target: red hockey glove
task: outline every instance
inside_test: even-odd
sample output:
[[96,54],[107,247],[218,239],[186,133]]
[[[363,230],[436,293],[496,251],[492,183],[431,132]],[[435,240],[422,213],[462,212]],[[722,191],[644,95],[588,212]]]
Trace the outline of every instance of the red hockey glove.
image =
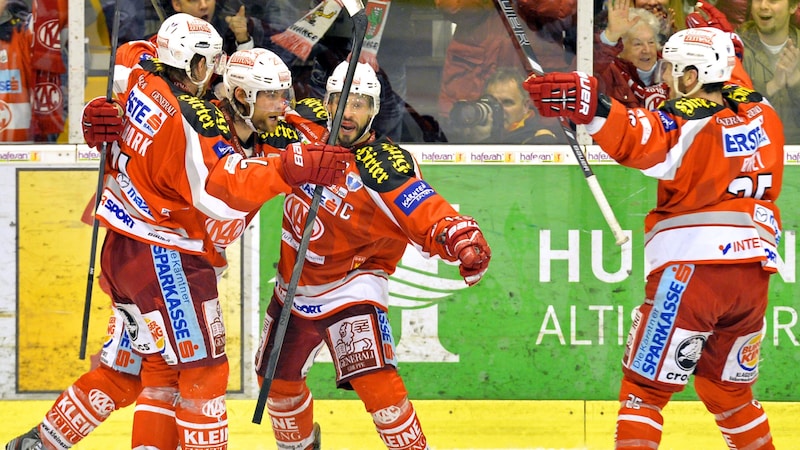
[[665,101],[669,98],[669,87],[666,82],[644,87],[637,84],[633,84],[632,89],[635,95],[641,102],[644,107],[649,110],[655,110]]
[[109,103],[105,97],[97,97],[85,105],[82,115],[82,128],[84,137],[88,146],[98,148],[103,143],[112,143],[120,140],[124,126],[123,127],[122,106],[115,100]]
[[687,15],[685,20],[687,28],[712,27],[727,32],[732,32],[735,30],[726,16],[709,2],[697,2],[695,6],[695,11]]
[[577,124],[587,124],[595,117],[598,101],[598,83],[597,79],[585,73],[576,71],[568,73],[552,73],[540,76],[531,75],[522,85],[529,93],[530,98],[541,115],[547,117],[565,117]]
[[478,283],[487,270],[491,256],[491,250],[475,220],[467,215],[444,219],[449,222],[444,230],[437,238],[443,244],[448,254],[453,257],[457,257],[460,262],[460,274],[469,286]]
[[323,144],[312,144],[292,143],[280,154],[285,178],[289,185],[298,186],[307,183],[318,184],[326,186],[343,182],[346,162],[350,154],[349,149],[342,147]]
[[734,51],[737,57],[741,60],[743,56],[744,48],[743,42],[735,32],[734,28],[728,19],[726,15],[709,2],[698,2],[695,7],[695,11],[687,15],[685,20],[687,28],[710,27],[716,28],[722,31],[728,32],[734,46]]

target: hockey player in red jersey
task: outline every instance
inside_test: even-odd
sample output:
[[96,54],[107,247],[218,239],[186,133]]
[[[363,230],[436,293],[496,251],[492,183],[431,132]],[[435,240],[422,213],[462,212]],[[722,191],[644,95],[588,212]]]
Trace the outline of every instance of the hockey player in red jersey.
[[781,191],[784,159],[782,122],[767,100],[749,86],[729,35],[715,28],[700,27],[679,31],[671,36],[663,49],[665,81],[670,82],[672,98],[657,110],[629,109],[597,92],[597,79],[582,73],[554,73],[527,79],[524,85],[542,115],[566,117],[585,126],[598,144],[618,162],[659,180],[657,205],[645,218],[645,256],[648,270],[644,303],[636,309],[623,360],[623,374],[615,439],[617,449],[656,449],[662,436],[663,418],[661,412],[673,393],[683,390],[693,374],[696,393],[713,415],[729,449],[768,450],[774,448],[766,414],[750,389],[757,377],[770,274],[776,272],[777,250],[781,235],[779,209],[775,203]]
[[[279,450],[318,448],[319,436],[313,420],[313,397],[305,381],[309,366],[321,345],[326,345],[333,357],[337,387],[355,390],[372,417],[379,435],[388,449],[427,449],[427,442],[403,382],[396,369],[397,363],[388,316],[388,276],[394,272],[407,244],[411,243],[424,254],[459,264],[461,274],[469,286],[477,283],[488,268],[491,251],[473,217],[461,215],[421,177],[419,166],[411,154],[384,138],[375,136],[370,124],[380,108],[380,85],[374,71],[366,64],[358,63],[340,129],[336,130],[337,144],[350,148],[353,158],[346,171],[345,182],[325,186],[323,196],[294,300],[292,313],[268,399],[268,410]],[[285,198],[282,240],[275,287],[266,315],[256,359],[257,371],[261,380],[274,342],[274,327],[281,310],[315,185],[309,183],[293,188]],[[337,67],[327,81],[325,102],[330,118],[335,115],[348,66],[345,61]],[[308,123],[296,129],[313,131]]]
[[[192,449],[212,441],[219,450],[227,445],[224,394],[227,381],[227,365],[224,349],[224,331],[216,297],[217,275],[225,268],[224,248],[238,237],[255,211],[236,211],[204,189],[203,173],[208,173],[226,153],[257,157],[260,150],[247,147],[256,131],[269,131],[263,118],[287,107],[293,97],[288,69],[281,70],[270,57],[268,66],[254,64],[229,83],[232,92],[240,85],[254,98],[248,114],[261,128],[239,127],[240,116],[233,120],[235,138],[229,131],[224,116],[234,117],[231,105],[221,104],[223,112],[191,95],[205,88],[205,60],[213,60],[218,35],[206,23],[185,14],[170,17],[159,32],[168,33],[170,40],[162,39],[157,49],[145,41],[126,47],[118,56],[118,69],[128,69],[130,83],[118,77],[114,87],[126,100],[126,123],[119,146],[115,145],[101,209],[117,194],[115,214],[130,229],[122,230],[106,218],[105,225],[111,226],[103,252],[103,271],[111,283],[117,317],[110,320],[111,344],[104,348],[101,366],[85,374],[59,398],[39,426],[8,444],[8,449],[67,449],[82,439],[112,412],[137,400],[133,434],[133,448]],[[332,182],[340,177],[338,166],[344,167],[344,148],[337,157],[331,150],[307,146],[302,154],[307,166],[301,167],[278,156],[254,158],[254,174],[262,188],[294,182]],[[85,109],[87,141],[94,145],[119,139],[111,119],[117,116],[113,105],[101,101]],[[80,404],[91,427],[82,427],[77,434],[56,425],[63,403]],[[136,229],[146,229],[151,239],[161,233],[185,233],[173,238],[176,249],[166,249],[167,238],[159,245],[146,245]],[[115,357],[126,350],[116,344],[132,345],[143,368],[140,376],[137,364],[120,368]],[[159,314],[165,307],[173,312],[180,310],[183,320],[176,323]],[[148,206],[167,199],[180,208],[151,210]],[[203,241],[201,253],[183,247],[195,238]],[[252,195],[264,202],[272,191],[266,188]],[[149,167],[142,167],[148,156],[165,158]],[[130,141],[141,145],[132,149],[128,139],[134,132],[148,135]],[[264,81],[281,78],[283,84],[275,88]],[[169,259],[169,270],[160,262],[165,254]],[[154,311],[146,311],[152,298],[156,299]],[[129,338],[119,336],[124,322]],[[260,80],[263,93],[256,90],[254,80]],[[152,61],[152,50],[157,51],[158,61]],[[181,227],[170,228],[170,218]],[[124,277],[107,276],[113,270]],[[183,293],[180,299],[175,298],[176,289]],[[154,267],[164,269],[154,275]],[[208,118],[196,117],[200,111]],[[196,356],[205,351],[207,358]]]

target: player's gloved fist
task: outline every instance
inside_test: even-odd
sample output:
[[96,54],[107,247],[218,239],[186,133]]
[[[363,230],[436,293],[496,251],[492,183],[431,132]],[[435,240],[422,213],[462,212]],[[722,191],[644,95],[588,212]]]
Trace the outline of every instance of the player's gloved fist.
[[731,24],[726,16],[709,2],[697,2],[694,11],[686,16],[685,23],[688,28],[711,27],[727,32],[733,32],[734,28]]
[[561,73],[555,72],[540,76],[532,75],[524,81],[523,86],[528,93],[533,103],[541,115],[547,117],[565,117],[577,124],[587,124],[595,117],[598,101],[598,83],[597,79],[583,72]]
[[450,256],[458,258],[460,262],[460,274],[469,286],[478,283],[487,270],[491,256],[491,250],[482,233],[477,223],[471,216],[458,216],[446,219],[447,223],[446,227],[438,239],[443,243],[446,251]]
[[298,186],[307,183],[325,185],[339,184],[344,181],[344,171],[351,152],[347,148],[319,143],[310,144],[292,143],[280,154],[285,178],[289,185]]
[[82,129],[85,140],[88,146],[98,148],[103,143],[112,143],[120,140],[124,126],[122,114],[124,110],[120,104],[115,100],[111,102],[107,101],[105,97],[97,97],[85,105],[82,115]]
[[636,83],[632,87],[632,89],[637,98],[641,100],[645,108],[651,110],[655,110],[665,101],[669,98],[669,87],[667,83],[661,83],[649,86],[642,86]]
[[740,60],[743,58],[744,46],[738,35],[734,32],[734,28],[728,19],[726,15],[709,2],[698,2],[695,6],[694,12],[687,15],[685,20],[687,28],[712,27],[728,33],[734,45],[734,51],[736,55]]

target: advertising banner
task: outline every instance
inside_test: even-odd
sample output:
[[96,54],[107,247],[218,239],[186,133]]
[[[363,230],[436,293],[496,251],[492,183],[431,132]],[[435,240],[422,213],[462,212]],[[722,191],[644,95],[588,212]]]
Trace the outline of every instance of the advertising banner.
[[[31,166],[31,168],[6,171],[16,175],[17,197],[16,217],[11,220],[16,230],[17,244],[16,383],[16,393],[60,392],[90,368],[91,358],[107,341],[107,331],[111,312],[109,296],[103,292],[96,279],[101,275],[100,259],[104,230],[100,227],[95,264],[86,360],[78,360],[83,309],[85,301],[92,227],[80,220],[96,189],[97,170],[57,169]],[[226,349],[230,362],[229,392],[242,391],[242,315],[241,308],[242,290],[240,245],[228,248],[229,267],[218,287],[225,320],[227,339]],[[118,360],[117,364],[128,365],[131,360]]]
[[[628,230],[632,239],[618,248],[577,166],[536,164],[491,164],[484,161],[480,164],[425,165],[422,172],[429,183],[464,214],[476,217],[494,253],[488,273],[478,285],[467,289],[456,268],[439,260],[425,260],[410,246],[390,283],[390,315],[401,371],[412,397],[426,399],[572,399],[605,400],[616,399],[621,372],[620,365],[634,307],[642,303],[645,273],[643,250],[643,222],[645,214],[655,205],[655,181],[634,170],[607,164],[594,169],[624,230]],[[800,395],[791,376],[799,358],[795,233],[800,215],[800,198],[796,188],[786,183],[780,203],[784,220],[784,237],[780,248],[781,272],[772,278],[770,302],[766,316],[766,333],[761,352],[761,375],[755,389],[761,401],[798,401]],[[280,235],[280,202],[271,202],[261,211],[261,255],[262,309],[271,292]],[[335,389],[331,356],[325,351],[319,356],[308,378],[316,398],[354,398],[353,394]],[[788,166],[784,180],[795,180],[796,167]],[[696,399],[691,388],[676,399]]]
[[[623,247],[616,246],[577,166],[554,163],[570,156],[561,154],[521,163],[521,153],[498,159],[488,152],[476,160],[473,153],[454,153],[445,164],[437,163],[442,152],[422,166],[426,180],[463,213],[477,218],[494,253],[486,278],[470,289],[460,279],[457,268],[438,260],[426,260],[410,246],[390,282],[390,317],[402,375],[413,398],[429,399],[614,400],[621,372],[620,364],[633,309],[642,302],[644,281],[643,218],[655,201],[655,182],[634,170],[598,163],[594,169],[622,226],[632,237]],[[16,363],[7,369],[17,393],[58,392],[87,370],[90,362],[77,360],[91,228],[79,220],[96,186],[96,170],[34,166],[9,171],[6,193],[17,206],[9,217],[9,243],[16,237],[15,274],[15,310],[16,335],[8,337]],[[800,169],[788,160],[780,204],[785,227],[780,249],[780,273],[773,276],[762,351],[759,381],[754,388],[763,401],[799,401],[800,394],[790,376],[799,358],[796,270],[796,236],[800,214],[800,193],[794,181]],[[253,297],[242,279],[242,246],[229,247],[230,266],[219,288],[225,309],[232,392],[249,392],[253,357],[249,350],[257,341],[258,326],[245,330],[243,305],[260,302],[261,315],[271,292],[280,239],[282,201],[278,198],[265,204],[260,215],[258,254],[260,298]],[[355,398],[352,393],[335,389],[330,355],[323,351],[308,377],[317,399]],[[109,311],[107,297],[95,283],[89,333],[89,356],[103,345]],[[691,389],[675,398],[694,399]]]

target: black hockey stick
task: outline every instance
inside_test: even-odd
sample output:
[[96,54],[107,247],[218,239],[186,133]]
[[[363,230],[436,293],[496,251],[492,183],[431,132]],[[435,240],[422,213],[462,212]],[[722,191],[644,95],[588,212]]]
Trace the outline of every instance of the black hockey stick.
[[161,4],[161,0],[151,0],[152,5],[160,21],[160,22],[164,22],[166,18],[164,10]]
[[[95,257],[97,246],[99,223],[96,217],[93,218],[90,256],[87,278],[86,293],[83,314],[79,358],[85,360],[91,305],[91,301],[94,282]],[[113,19],[110,56],[106,94],[106,101],[112,102],[115,61],[117,48],[119,37],[120,7],[115,3],[115,10]],[[102,142],[100,150],[100,157],[96,191],[93,213],[96,214],[99,204],[104,183],[106,152],[107,154],[107,142]]]
[[[578,143],[574,132],[569,121],[564,117],[559,117],[559,121],[571,149],[583,173],[598,206],[614,236],[617,245],[621,245],[628,241],[628,237],[623,231],[595,175]],[[544,70],[538,62],[522,24],[510,0],[494,0],[500,12],[507,30],[512,37],[525,70],[538,76],[544,74]]]
[[[274,340],[272,349],[269,355],[252,422],[260,425],[287,329],[296,291],[302,271],[311,236],[321,200],[324,186],[316,185],[305,223],[290,281],[288,285],[280,315],[274,330]],[[362,48],[368,22],[361,0],[341,0],[353,20],[353,46],[350,56],[350,61],[327,141],[327,145],[335,145],[337,140],[357,64]]]

